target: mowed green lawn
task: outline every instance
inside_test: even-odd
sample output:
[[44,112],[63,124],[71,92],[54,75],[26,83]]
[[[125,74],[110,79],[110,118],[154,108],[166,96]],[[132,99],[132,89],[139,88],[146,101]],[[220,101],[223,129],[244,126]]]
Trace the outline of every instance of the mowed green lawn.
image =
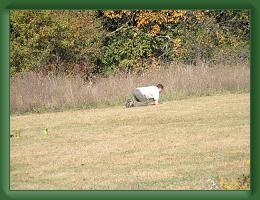
[[[231,94],[203,97],[197,97],[164,103],[158,106],[154,106],[134,108],[114,107],[103,109],[84,110],[53,113],[33,114],[18,116],[11,116],[11,130],[13,135],[15,128],[21,129],[21,138],[12,137],[10,145],[11,150],[10,157],[11,189],[59,189],[63,190],[130,189],[167,189],[171,190],[194,189],[210,189],[210,180],[216,181],[221,177],[229,179],[235,179],[242,174],[247,160],[249,160],[250,144],[250,137],[249,94]],[[45,137],[43,133],[46,126],[49,130],[49,136]]]

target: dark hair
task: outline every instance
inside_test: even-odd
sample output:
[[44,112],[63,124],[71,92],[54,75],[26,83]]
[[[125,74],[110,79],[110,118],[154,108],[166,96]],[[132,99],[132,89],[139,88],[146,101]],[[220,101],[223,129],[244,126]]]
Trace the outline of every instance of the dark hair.
[[163,91],[164,88],[165,87],[161,84],[157,84],[157,87],[162,89]]

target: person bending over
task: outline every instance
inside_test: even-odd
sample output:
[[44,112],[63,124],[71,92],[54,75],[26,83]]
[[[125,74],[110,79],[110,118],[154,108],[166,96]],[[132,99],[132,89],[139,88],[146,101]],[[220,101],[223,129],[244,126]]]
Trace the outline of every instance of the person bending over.
[[159,97],[161,92],[163,91],[164,87],[162,84],[157,84],[156,86],[140,87],[136,88],[133,92],[133,96],[135,100],[129,99],[127,100],[126,104],[126,108],[132,107],[145,106],[150,104],[151,101],[153,105],[158,105],[159,103]]

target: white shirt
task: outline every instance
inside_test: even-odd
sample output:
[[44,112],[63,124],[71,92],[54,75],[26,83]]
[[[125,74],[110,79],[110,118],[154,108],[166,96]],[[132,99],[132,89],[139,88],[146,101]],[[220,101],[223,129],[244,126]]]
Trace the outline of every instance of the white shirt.
[[135,89],[138,89],[141,93],[141,94],[145,96],[148,99],[155,99],[153,100],[158,101],[159,99],[159,90],[157,86],[150,86],[146,87],[140,87]]

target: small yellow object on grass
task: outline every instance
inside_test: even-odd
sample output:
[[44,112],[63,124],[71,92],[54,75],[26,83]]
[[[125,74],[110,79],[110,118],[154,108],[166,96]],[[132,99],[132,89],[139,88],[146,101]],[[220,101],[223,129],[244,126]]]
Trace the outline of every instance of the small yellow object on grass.
[[15,133],[15,137],[18,138],[20,138],[21,135],[19,134],[21,133],[20,129],[16,129]]
[[44,135],[47,136],[48,136],[48,128],[45,128],[44,131]]

